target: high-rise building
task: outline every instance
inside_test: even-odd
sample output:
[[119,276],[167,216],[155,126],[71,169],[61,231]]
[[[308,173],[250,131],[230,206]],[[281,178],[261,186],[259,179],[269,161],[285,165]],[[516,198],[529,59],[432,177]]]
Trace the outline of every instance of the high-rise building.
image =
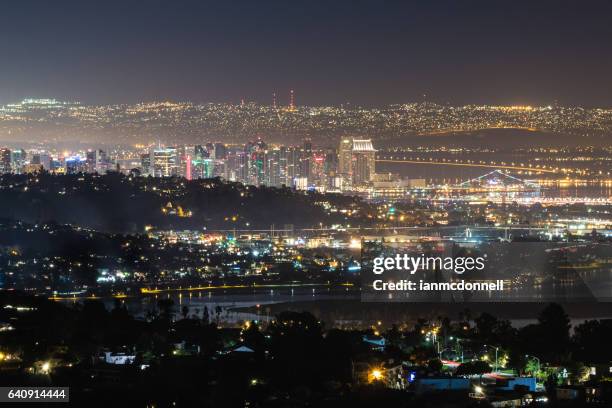
[[309,179],[312,183],[321,185],[325,185],[326,178],[325,169],[325,157],[324,153],[313,153],[310,158]]
[[205,148],[201,145],[195,145],[194,148],[194,159],[197,160],[201,160],[205,158],[208,158],[208,153]]
[[264,174],[264,184],[275,187],[280,187],[284,182],[281,177],[281,168],[281,151],[278,147],[274,149],[265,151]]
[[308,182],[307,178],[303,177],[298,177],[294,179],[293,184],[294,188],[298,190],[307,190],[308,188]]
[[177,150],[179,161],[179,170],[178,175],[186,178],[189,180],[196,178],[198,178],[194,171],[194,161],[196,154],[195,150],[195,146],[183,146]]
[[32,174],[42,172],[43,168],[41,164],[27,163],[23,166],[22,170],[22,174]]
[[176,148],[159,148],[151,150],[151,161],[152,175],[156,177],[169,177],[178,175],[179,171],[179,162]]
[[246,182],[248,171],[248,166],[247,153],[242,150],[233,150],[229,152],[228,151],[227,156],[225,174],[224,178],[230,181],[239,182]]
[[293,147],[288,147],[286,153],[286,160],[287,164],[286,167],[286,185],[290,186],[294,185],[294,180],[301,175],[301,168],[300,164],[301,160],[301,150],[297,148]]
[[372,181],[375,173],[375,155],[376,151],[373,147],[371,139],[355,139],[343,138],[340,142],[338,153],[338,172],[343,178],[348,185],[361,185]]
[[64,170],[66,174],[72,174],[85,173],[88,171],[87,164],[87,159],[79,156],[73,156],[69,157],[66,157],[64,160],[65,169]]
[[87,172],[89,173],[93,173],[95,172],[97,159],[96,158],[96,150],[92,151],[88,151],[86,154],[86,160]]
[[312,161],[313,160],[312,153],[312,142],[310,138],[306,138],[303,143],[300,165],[300,173],[301,177],[306,177],[309,181],[312,180],[312,166],[313,168]]
[[338,151],[338,173],[348,178],[351,176],[351,170],[352,148],[352,139],[346,138],[341,139]]
[[217,177],[224,178],[226,173],[226,160],[213,160],[212,167],[212,177]]
[[214,144],[209,142],[205,144],[205,149],[207,156],[207,158],[213,158],[214,160]]
[[291,180],[288,176],[288,149],[284,146],[279,147],[279,182],[281,186],[291,186]]
[[335,177],[338,173],[338,157],[334,149],[330,149],[325,153],[324,172],[328,177]]
[[373,147],[371,139],[353,139],[352,158],[351,160],[352,164],[352,179],[353,185],[359,185],[371,182],[373,180],[375,173],[375,155],[376,151]]
[[151,153],[140,154],[141,162],[141,171],[142,175],[153,175],[152,173],[151,160]]
[[50,156],[48,154],[44,153],[40,153],[38,154],[34,154],[32,157],[31,164],[41,165],[44,170],[49,171],[52,169],[52,160]]
[[11,153],[11,162],[12,172],[17,173],[21,173],[22,169],[26,163],[27,154],[26,154],[25,150],[21,149],[16,149],[18,150],[13,150]]
[[214,143],[214,150],[213,148],[214,155],[214,159],[218,160],[222,160],[226,158],[227,152],[226,146],[222,143]]
[[265,152],[267,148],[267,144],[263,140],[259,139],[256,141],[247,143],[245,147],[245,152],[247,155],[247,163],[248,163],[246,183],[253,185],[259,185],[264,184],[264,170]]
[[110,168],[111,164],[109,160],[105,151],[98,149],[91,151],[86,152],[86,162],[87,172],[92,173],[105,174]]
[[12,171],[11,166],[11,150],[7,148],[0,148],[0,174],[6,173],[10,173]]

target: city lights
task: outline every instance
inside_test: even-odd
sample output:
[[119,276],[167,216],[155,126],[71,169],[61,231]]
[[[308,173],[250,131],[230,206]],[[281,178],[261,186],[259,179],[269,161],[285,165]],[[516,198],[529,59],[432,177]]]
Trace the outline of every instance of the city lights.
[[6,1],[0,15],[0,402],[83,407],[432,407],[612,407],[612,41],[612,2],[585,0],[578,2],[450,2],[446,1],[356,2],[152,1],[56,2]]

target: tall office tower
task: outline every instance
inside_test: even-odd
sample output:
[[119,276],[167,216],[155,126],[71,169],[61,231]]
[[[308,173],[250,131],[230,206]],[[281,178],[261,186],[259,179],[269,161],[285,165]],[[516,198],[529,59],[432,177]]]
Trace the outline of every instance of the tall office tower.
[[352,181],[354,185],[362,185],[370,182],[374,179],[375,171],[375,155],[376,151],[373,147],[371,139],[353,139],[352,144],[352,159],[351,157],[352,165]]
[[196,157],[196,146],[193,145],[189,146],[185,146],[179,151],[186,156],[188,155],[192,158],[190,159],[195,159]]
[[298,177],[294,179],[293,183],[293,187],[298,190],[307,190],[308,188],[308,179],[304,177]]
[[193,157],[188,154],[186,154],[184,163],[185,167],[184,176],[187,180],[192,180],[192,158]]
[[191,173],[191,179],[198,179],[205,178],[204,176],[205,172],[204,163],[204,159],[198,159],[196,155],[196,158],[192,158],[191,161],[190,171]]
[[209,162],[213,159],[205,158],[200,158],[202,159],[192,160],[191,173],[192,171],[192,179],[210,178]]
[[210,178],[214,177],[215,161],[215,160],[210,158],[204,160],[204,178]]
[[38,164],[42,166],[44,170],[48,171],[51,170],[52,161],[50,156],[48,154],[42,153],[40,154],[33,154],[31,163],[39,165]]
[[246,152],[237,152],[237,181],[244,183],[248,182],[249,158]]
[[292,181],[288,177],[288,151],[285,146],[281,146],[279,149],[278,165],[279,169],[279,182],[280,186],[290,186]]
[[194,171],[194,160],[196,155],[195,150],[195,146],[183,146],[177,150],[179,155],[180,165],[179,175],[190,180],[198,177],[197,176]]
[[245,146],[245,152],[247,156],[247,176],[245,182],[252,185],[259,185],[263,184],[263,169],[265,152],[267,148],[266,143],[258,137],[257,141],[248,142]]
[[249,165],[248,184],[250,184],[258,186],[264,184],[264,170],[265,154],[265,150],[259,150],[252,153],[249,157]]
[[226,146],[222,143],[214,143],[214,150],[213,148],[214,154],[214,158],[217,160],[222,160],[226,158],[227,152]]
[[312,153],[310,161],[310,179],[312,183],[319,185],[325,185],[326,175],[324,170],[325,158],[325,154],[318,152],[320,153]]
[[237,150],[233,149],[227,153],[226,165],[225,170],[225,174],[224,178],[230,181],[238,182],[242,183],[246,183],[247,176],[248,172],[248,164],[247,155],[245,151],[241,149]]
[[53,172],[60,172],[64,170],[65,170],[65,164],[63,160],[64,159],[54,159],[50,157],[49,160],[50,165],[49,170]]
[[325,154],[324,173],[331,177],[335,177],[338,172],[338,156],[335,150],[329,148]]
[[0,174],[9,173],[11,172],[11,150],[7,148],[1,148],[0,151]]
[[338,173],[343,176],[347,178],[351,178],[351,172],[352,152],[353,144],[352,139],[347,138],[343,138],[340,142],[338,150]]
[[98,149],[91,151],[86,152],[86,172],[93,173],[104,174],[110,169],[111,165],[110,161],[105,151]]
[[301,175],[300,167],[301,155],[301,149],[292,146],[287,148],[286,155],[286,159],[287,163],[286,168],[286,186],[294,186],[294,180]]
[[96,168],[96,150],[92,151],[90,151],[86,152],[86,168],[88,173],[94,173]]
[[26,163],[27,154],[26,154],[25,150],[21,149],[19,149],[11,152],[11,162],[12,172],[17,173],[21,173],[22,168],[23,168]]
[[140,155],[141,163],[141,174],[146,176],[153,175],[153,169],[151,165],[151,153],[145,153]]
[[328,177],[328,182],[327,187],[329,190],[336,191],[342,191],[343,187],[343,178],[340,176],[335,176],[331,177]]
[[343,138],[340,142],[338,153],[338,175],[343,178],[343,185],[358,185],[367,183],[373,180],[375,173],[375,155],[376,151],[373,147],[371,139],[355,139]]
[[268,186],[279,187],[284,183],[281,179],[281,170],[280,166],[281,160],[281,150],[277,148],[265,152],[264,173],[264,184]]
[[259,137],[254,141],[249,141],[245,146],[245,151],[249,152],[258,151],[262,151],[267,149],[267,144]]
[[303,142],[300,166],[300,173],[301,177],[305,177],[310,181],[312,178],[312,143],[311,139],[307,138]]
[[176,176],[178,172],[177,148],[159,148],[157,149],[153,149],[151,153],[151,163],[153,176],[158,177],[163,177]]
[[66,174],[74,174],[83,173],[87,172],[87,159],[79,156],[73,156],[71,157],[67,157],[64,159],[65,171]]
[[112,166],[112,161],[106,151],[102,150],[98,149],[100,150],[97,150],[97,159],[98,159],[96,167],[96,171],[101,174],[103,174],[110,170]]
[[205,148],[201,145],[195,145],[194,148],[194,159],[197,160],[201,160],[205,158],[208,158],[208,153]]
[[212,170],[212,177],[217,177],[224,178],[226,173],[226,160],[215,160],[213,161]]
[[237,162],[237,156],[235,151],[232,150],[228,152],[226,160],[225,173],[223,177],[226,180],[234,182],[238,181],[237,174],[238,165]]
[[207,158],[215,158],[214,153],[214,144],[209,142],[205,144],[205,150],[207,154]]
[[201,145],[195,145],[193,148],[193,155],[191,158],[191,175],[192,179],[205,178],[204,160],[209,157],[208,153],[205,148]]
[[172,149],[175,149],[175,161],[176,169],[173,175],[181,177],[185,177],[186,166],[185,162],[186,154],[186,147],[183,145],[179,145],[181,146],[172,147]]

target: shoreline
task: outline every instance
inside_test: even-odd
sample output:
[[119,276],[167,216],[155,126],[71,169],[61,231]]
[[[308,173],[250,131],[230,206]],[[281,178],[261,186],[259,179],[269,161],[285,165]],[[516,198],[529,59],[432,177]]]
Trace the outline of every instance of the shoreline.
[[[265,308],[268,315],[275,315],[283,311],[310,312],[323,321],[331,323],[340,321],[355,322],[372,322],[382,320],[390,323],[415,321],[420,318],[436,319],[440,317],[447,317],[453,320],[458,320],[460,315],[465,315],[467,309],[472,319],[486,312],[491,314],[499,319],[518,320],[537,320],[537,315],[549,303],[521,302],[495,303],[493,311],[490,302],[453,303],[407,302],[398,303],[364,302],[356,300],[330,300],[283,302],[267,304]],[[580,320],[605,319],[612,318],[610,303],[601,303],[560,303],[568,315],[572,320]],[[261,315],[263,311],[255,306],[231,308],[232,312],[259,314]]]

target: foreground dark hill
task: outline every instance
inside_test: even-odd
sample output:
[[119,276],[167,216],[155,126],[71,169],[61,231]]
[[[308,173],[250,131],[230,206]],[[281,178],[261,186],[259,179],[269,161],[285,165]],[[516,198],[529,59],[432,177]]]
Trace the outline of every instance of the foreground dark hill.
[[328,212],[322,204],[334,207],[367,207],[357,199],[338,195],[324,195],[313,192],[300,192],[289,189],[247,186],[237,183],[226,183],[217,179],[187,180],[180,178],[157,178],[124,176],[116,172],[102,176],[89,174],[63,175],[40,174],[36,175],[3,175],[0,179],[0,213],[3,218],[34,224],[48,222],[67,224],[109,232],[142,232],[147,225],[163,229],[237,229],[270,228],[273,224],[277,230],[289,224],[297,228],[324,225],[346,221],[346,215]]

